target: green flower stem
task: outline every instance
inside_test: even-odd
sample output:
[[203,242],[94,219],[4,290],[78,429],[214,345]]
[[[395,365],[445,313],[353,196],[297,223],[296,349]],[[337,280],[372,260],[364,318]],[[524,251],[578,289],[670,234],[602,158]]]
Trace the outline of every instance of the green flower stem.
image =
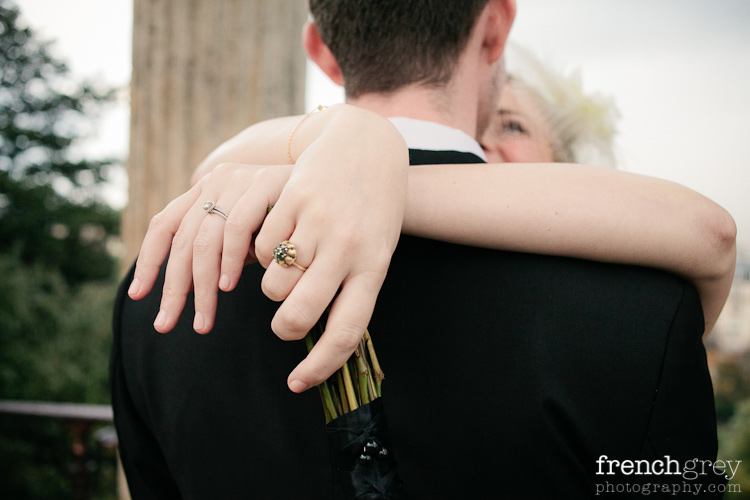
[[359,407],[349,368],[347,362],[341,368],[344,381],[345,392],[351,412]]
[[[380,397],[379,391],[377,385],[376,387],[376,382],[373,376],[373,371],[371,367],[371,363],[367,361],[368,369],[368,375],[367,377],[368,389],[370,396],[371,401]],[[363,341],[363,348],[365,347]],[[364,352],[368,352],[365,349]]]
[[381,388],[382,382],[385,376],[379,364],[370,333],[366,328],[363,338],[366,344],[372,366],[375,382],[376,392],[379,398],[381,395]]
[[[323,383],[319,385],[323,397],[324,411],[326,413],[331,417],[331,420],[335,419],[338,415],[333,403],[332,397],[328,381],[324,381]],[[331,422],[327,418],[326,423]]]
[[341,390],[338,383],[337,372],[327,379],[325,382],[329,390],[331,397],[331,402],[336,411],[337,416],[340,416],[347,412],[341,398],[342,391]]
[[[337,412],[332,394],[327,381],[326,381],[318,386],[321,399],[324,411],[326,422],[326,424],[344,412]],[[316,334],[316,328],[314,328],[305,336],[304,340],[308,353],[310,352],[317,341],[319,337]],[[320,321],[316,326],[317,328],[321,328]]]
[[[330,378],[319,385],[319,391],[327,423],[346,413],[355,410],[360,406],[368,403],[381,396],[382,382],[384,375],[376,356],[370,333],[366,330],[358,347],[348,361]],[[328,314],[324,314],[315,326],[304,339],[307,351],[310,352],[324,331]]]
[[337,381],[334,375],[328,379],[326,383],[328,384],[329,390],[332,397],[332,402],[336,410],[338,416],[342,416],[346,412],[340,396],[340,392]]
[[315,343],[316,339],[313,339],[313,330],[311,330],[305,337],[304,339],[308,354],[311,351]]
[[318,387],[320,396],[322,401],[326,424],[327,424],[333,419],[330,414],[327,407],[325,395],[324,395],[321,384]]
[[353,386],[357,404],[361,406],[363,404],[361,398],[359,391],[358,369],[355,358],[352,354],[348,361],[348,370],[350,374],[352,386]]
[[340,399],[343,409],[342,414],[351,411],[348,404],[348,400],[346,397],[342,397],[346,394],[345,386],[343,380],[342,370],[341,369],[336,372],[336,376],[338,388],[338,394],[340,395]]
[[368,366],[364,357],[364,353],[362,353],[359,346],[355,351],[355,355],[357,370],[357,379],[359,386],[359,393],[361,402],[363,405],[370,402],[369,386],[368,381],[369,371]]

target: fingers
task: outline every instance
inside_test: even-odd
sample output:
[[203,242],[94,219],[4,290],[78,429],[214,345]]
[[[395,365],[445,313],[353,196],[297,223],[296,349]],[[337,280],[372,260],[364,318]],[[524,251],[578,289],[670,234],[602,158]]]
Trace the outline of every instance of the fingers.
[[[192,275],[194,290],[195,314],[193,322],[193,327],[196,332],[202,334],[210,332],[213,326],[216,312],[218,286],[225,221],[223,217],[212,214],[208,214],[202,222],[193,242]],[[217,202],[217,206],[224,207],[231,205]]]
[[172,248],[167,266],[160,310],[154,325],[157,331],[164,333],[171,330],[176,323],[184,307],[188,292],[193,289],[195,293],[195,306],[194,329],[199,333],[208,333],[213,325],[216,308],[220,263],[225,219],[217,213],[207,213],[203,207],[203,202],[215,200],[215,208],[224,213],[230,212],[240,194],[237,188],[230,189],[219,195],[215,190],[208,186],[187,213],[173,239]]
[[200,185],[196,186],[174,200],[163,210],[151,219],[147,233],[142,244],[134,273],[134,277],[127,294],[134,300],[140,300],[149,293],[157,277],[161,266],[169,253],[173,238],[180,226],[184,216],[195,203],[200,193]]
[[[290,244],[294,245],[297,256],[293,262],[308,270],[303,271],[293,265],[283,266],[278,261],[272,260],[262,278],[261,287],[266,296],[275,301],[283,301],[272,321],[271,328],[278,337],[284,340],[297,340],[303,338],[315,324],[333,299],[347,273],[334,254],[328,253],[320,257],[315,256],[316,242],[312,232],[299,228],[288,237]],[[275,234],[269,238],[283,238],[286,233],[268,230],[265,234]]]
[[167,266],[161,301],[160,310],[154,322],[154,328],[161,333],[169,332],[174,328],[184,307],[187,295],[193,284],[192,264],[193,260],[193,242],[203,220],[207,215],[198,203],[194,203],[185,216],[174,236]]
[[229,213],[227,218],[212,216],[206,217],[202,223],[193,243],[193,274],[195,305],[194,330],[199,333],[208,333],[213,328],[216,312],[218,292],[223,274],[226,289],[231,290],[239,280],[243,265],[247,256],[252,234],[263,221],[267,205],[251,188],[244,192],[238,181],[217,198],[216,206]]
[[[296,283],[291,283],[292,289],[277,311],[271,323],[272,330],[278,337],[284,340],[300,340],[310,331],[332,301],[345,277],[345,271],[329,257],[328,263],[325,257],[320,257],[312,262],[309,269],[305,271]],[[291,268],[282,268],[276,264],[272,264],[266,273],[267,275],[273,268],[285,273]]]
[[310,231],[296,231],[294,225],[294,219],[282,203],[269,213],[256,239],[255,249],[259,261],[266,269],[261,282],[261,289],[268,298],[274,301],[282,301],[287,297],[302,275],[303,271],[294,265],[284,266],[275,261],[272,255],[275,248],[283,242],[288,241],[293,244],[296,252],[294,263],[308,269],[313,261],[316,242]]
[[383,277],[371,274],[361,274],[347,281],[332,306],[325,331],[310,353],[290,374],[287,382],[291,391],[299,393],[324,381],[343,365],[355,350],[369,322]]
[[[297,227],[291,227],[294,218],[286,216],[283,200],[279,199],[278,205],[270,214],[256,240],[256,248],[260,262],[268,258],[267,268],[262,281],[263,292],[272,300],[283,301],[272,321],[272,329],[277,336],[285,340],[297,340],[303,338],[314,326],[341,286],[341,292],[333,304],[325,332],[316,346],[292,373],[287,382],[293,392],[301,392],[323,381],[344,364],[356,347],[366,328],[373,310],[376,298],[385,276],[392,249],[381,252],[376,245],[356,244],[356,239],[350,238],[352,231],[337,226],[323,238],[327,246],[321,247],[316,237],[324,228],[310,219],[297,220]],[[297,262],[308,269],[304,272],[293,267],[284,267],[270,260],[271,249],[277,244],[287,239],[297,247]]]
[[243,268],[248,262],[248,256],[252,262],[256,259],[251,245],[255,232],[263,223],[267,213],[267,208],[270,203],[267,197],[261,196],[254,190],[247,192],[237,201],[224,225],[223,246],[219,287],[223,292],[232,291],[237,284]]
[[[163,333],[171,330],[177,322],[183,309],[188,292],[195,289],[195,314],[193,325],[197,332],[206,333],[213,329],[221,272],[224,268],[226,276],[222,288],[230,291],[236,284],[247,256],[255,257],[249,250],[250,240],[265,216],[268,199],[275,200],[289,174],[289,170],[237,164],[222,164],[190,191],[173,202],[174,206],[164,212],[170,216],[162,223],[156,217],[156,228],[146,246],[146,251],[154,256],[144,260],[143,266],[146,283],[151,288],[159,268],[171,243],[171,251],[167,267],[160,309],[154,324],[156,330]],[[215,209],[230,214],[226,220],[217,213],[207,213],[201,206],[208,200],[215,202]],[[145,295],[141,282],[136,282],[132,288]],[[156,271],[148,272],[154,265]]]
[[[255,241],[255,251],[259,262],[264,268],[268,269],[273,261],[272,253],[275,246],[283,241],[288,240],[293,242],[296,219],[293,212],[289,209],[280,200],[269,213],[268,211],[265,221],[258,234]],[[299,247],[300,259],[304,259],[301,254],[302,250]]]
[[[287,251],[292,245],[297,255],[292,265],[285,266],[274,260],[270,262],[262,279],[261,286],[263,292],[270,300],[281,301],[287,298],[302,276],[304,271],[293,264],[297,264],[308,271],[314,261],[315,241],[312,237],[308,237],[302,232],[296,231],[288,239],[280,240],[274,247],[280,246],[285,241],[290,242],[281,247]],[[333,298],[329,296],[329,301]]]

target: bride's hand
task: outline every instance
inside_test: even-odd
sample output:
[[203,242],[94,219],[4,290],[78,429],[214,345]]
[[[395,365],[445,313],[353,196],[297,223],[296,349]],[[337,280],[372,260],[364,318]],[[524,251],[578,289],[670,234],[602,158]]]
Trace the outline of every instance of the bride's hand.
[[[354,126],[349,133],[317,141],[301,155],[290,178],[256,239],[256,253],[261,264],[267,267],[262,283],[263,292],[273,300],[284,301],[273,320],[272,329],[280,338],[288,340],[303,339],[333,300],[325,331],[313,350],[290,374],[288,382],[291,391],[300,392],[325,380],[345,363],[357,346],[368,324],[400,234],[405,204],[408,156],[403,140],[394,129],[383,135],[376,129],[361,130]],[[295,244],[298,254],[296,262],[308,270],[304,271],[292,266],[284,268],[272,261],[272,249],[286,239]]]
[[[264,293],[274,300],[284,300],[273,320],[272,329],[281,339],[302,339],[334,299],[325,333],[308,357],[292,372],[287,382],[295,393],[322,382],[345,362],[356,347],[368,323],[400,233],[405,204],[408,157],[405,143],[390,123],[372,113],[341,106],[330,115],[322,133],[314,140],[294,138],[310,146],[301,154],[292,172],[289,166],[262,167],[233,164],[223,165],[204,177],[190,191],[170,204],[151,224],[139,257],[130,296],[135,299],[143,298],[152,287],[161,264],[172,246],[160,311],[154,327],[162,333],[174,328],[192,284],[195,291],[194,329],[203,334],[213,327],[218,287],[227,292],[235,287],[248,254],[267,268],[262,283]],[[308,269],[305,273],[295,267],[283,268],[272,261],[272,249],[285,239],[295,243],[298,253],[296,263]],[[228,215],[227,220],[207,213],[200,207],[209,200]],[[250,238],[263,224],[253,246]],[[267,205],[275,206],[264,222]],[[299,136],[311,133],[300,130]]]
[[[152,219],[139,254],[133,280],[128,292],[130,297],[137,300],[146,296],[152,288],[164,259],[169,254],[159,314],[153,325],[158,332],[165,333],[173,329],[183,309],[189,291],[194,288],[196,309],[193,328],[199,333],[207,333],[212,329],[215,316],[220,270],[232,279],[231,287],[224,284],[223,289],[229,290],[236,284],[244,264],[256,260],[251,239],[262,225],[268,206],[276,202],[291,173],[292,166],[259,166],[226,163],[219,166],[199,180],[193,188],[173,201]],[[209,201],[215,203],[215,208],[228,215],[227,219],[217,213],[207,213],[203,205]]]

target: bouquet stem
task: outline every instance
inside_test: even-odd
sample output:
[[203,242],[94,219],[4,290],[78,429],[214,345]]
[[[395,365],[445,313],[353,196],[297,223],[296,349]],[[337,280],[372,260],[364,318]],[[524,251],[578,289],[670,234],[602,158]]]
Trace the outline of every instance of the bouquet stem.
[[[404,498],[403,487],[390,446],[383,404],[380,398],[384,375],[377,358],[370,333],[366,330],[357,348],[347,362],[328,379],[319,385],[319,391],[323,404],[327,433],[335,468],[340,478],[345,498],[349,500],[369,498],[381,498],[391,500],[400,500]],[[308,353],[324,332],[328,314],[324,314],[305,339]]]
[[[352,356],[336,373],[323,383],[319,385],[319,390],[327,423],[342,415],[352,411],[381,397],[384,375],[377,358],[370,333],[366,330],[362,340]],[[309,353],[324,331],[327,314],[325,314],[305,338],[305,344]]]

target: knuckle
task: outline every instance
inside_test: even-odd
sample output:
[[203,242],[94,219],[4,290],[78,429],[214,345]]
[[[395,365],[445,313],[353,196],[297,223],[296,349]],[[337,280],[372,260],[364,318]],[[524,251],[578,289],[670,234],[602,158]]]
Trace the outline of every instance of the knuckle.
[[378,271],[369,271],[359,274],[363,279],[363,283],[365,287],[369,292],[377,294],[381,287],[385,279],[386,273]]
[[278,311],[274,321],[277,335],[282,335],[287,339],[297,340],[305,336],[312,326],[313,322],[309,315],[297,307],[288,305]]
[[233,166],[231,163],[223,162],[215,167],[211,172],[211,178],[221,177],[232,170]]
[[229,253],[225,249],[221,256],[220,269],[222,274],[234,274],[236,270],[244,260],[241,260],[242,256],[238,257]]
[[311,385],[317,385],[328,379],[332,375],[325,371],[324,366],[319,368],[309,368],[307,375],[311,381],[313,381]]
[[148,227],[148,231],[160,231],[164,221],[164,212],[162,211],[153,216],[150,220]]
[[256,182],[263,183],[271,182],[275,179],[276,175],[276,170],[272,167],[262,167],[255,170],[253,175]]
[[306,375],[312,383],[311,385],[316,385],[326,380],[336,371],[337,367],[324,365],[325,366],[313,367],[307,367],[307,371]]
[[215,295],[213,295],[209,292],[205,292],[201,293],[195,293],[195,309],[202,312],[206,324],[212,323],[213,317],[213,311],[215,307]]
[[[371,264],[373,255],[380,255],[380,250],[373,250],[373,246],[367,241],[363,240],[361,230],[356,229],[348,229],[340,228],[336,237],[338,245],[344,255],[361,256],[366,256],[362,262]],[[380,245],[378,242],[377,246],[379,249]]]
[[277,243],[272,243],[268,237],[265,232],[261,231],[255,239],[255,251],[256,255],[261,261],[266,262],[270,262],[272,254],[272,248]]
[[387,270],[390,265],[391,260],[392,256],[392,250],[388,248],[379,248],[375,253],[370,260],[371,264],[375,269],[379,271],[383,271]]
[[233,236],[242,236],[246,231],[245,225],[239,220],[235,218],[229,217],[225,222],[225,232]]
[[205,254],[209,252],[213,247],[211,240],[204,235],[198,234],[193,242],[193,247],[194,253],[199,254]]
[[346,354],[353,352],[361,340],[364,330],[357,325],[349,324],[344,324],[342,325],[338,325],[329,333],[332,334],[331,342],[331,346],[334,351]]
[[136,263],[136,267],[134,275],[135,278],[139,278],[141,280],[147,279],[153,276],[154,277],[158,274],[161,268],[161,263],[151,262],[147,262],[146,259],[141,259],[140,256]]
[[221,257],[221,268],[222,274],[232,275],[241,273],[241,270],[244,264],[248,254],[241,255],[243,254],[237,255],[224,251]]
[[272,301],[279,302],[285,299],[287,295],[279,286],[276,282],[265,278],[261,280],[261,288],[263,293]]
[[175,234],[172,241],[172,250],[178,252],[184,251],[187,247],[188,243],[188,239],[183,229],[181,227]]
[[339,240],[340,244],[348,248],[354,249],[359,248],[365,244],[361,239],[361,233],[354,228],[348,227],[340,227],[337,235]]
[[178,296],[178,291],[173,284],[167,282],[164,285],[162,292],[162,301],[170,302]]

